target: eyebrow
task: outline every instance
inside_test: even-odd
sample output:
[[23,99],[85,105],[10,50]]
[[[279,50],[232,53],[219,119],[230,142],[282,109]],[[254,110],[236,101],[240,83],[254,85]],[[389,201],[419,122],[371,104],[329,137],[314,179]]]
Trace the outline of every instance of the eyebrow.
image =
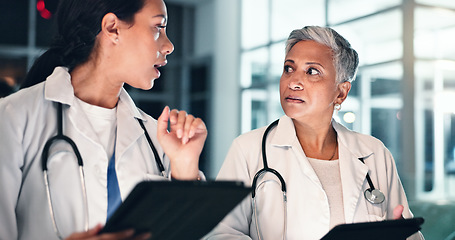
[[155,18],[159,18],[157,17],[161,18],[165,19],[164,20],[165,25],[167,23],[167,19],[165,15],[163,14],[159,14],[152,17]]
[[[323,68],[325,67],[321,64],[317,62],[307,62],[304,64],[309,65],[318,65],[322,67]],[[295,61],[291,59],[286,59],[284,63],[288,62],[293,63],[295,63]]]

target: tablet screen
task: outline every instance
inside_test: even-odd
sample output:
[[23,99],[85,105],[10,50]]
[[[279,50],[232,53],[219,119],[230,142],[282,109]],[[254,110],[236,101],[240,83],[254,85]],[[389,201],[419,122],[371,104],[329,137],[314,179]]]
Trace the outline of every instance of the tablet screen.
[[202,237],[210,231],[239,203],[251,192],[251,188],[245,187],[242,182],[205,181],[146,181],[138,184],[108,221],[101,232],[115,232],[132,228],[138,233],[147,232],[151,233],[153,239],[198,239]]
[[389,220],[374,222],[370,222],[347,224],[343,224],[335,226],[331,231],[324,236],[321,240],[333,240],[337,239],[362,240],[366,239],[371,240],[404,240],[421,229],[420,225],[424,223],[424,219],[419,217],[420,218],[405,219],[393,220]]

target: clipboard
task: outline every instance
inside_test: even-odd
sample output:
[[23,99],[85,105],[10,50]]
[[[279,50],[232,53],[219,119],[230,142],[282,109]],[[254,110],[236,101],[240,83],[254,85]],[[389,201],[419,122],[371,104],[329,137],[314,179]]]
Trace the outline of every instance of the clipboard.
[[420,217],[415,218],[394,220],[389,220],[374,222],[369,222],[346,224],[337,225],[320,240],[338,240],[342,239],[357,240],[385,240],[383,239],[392,240],[404,240],[408,237],[420,230],[423,223],[424,219]]
[[152,234],[152,239],[174,240],[175,239],[199,239],[208,233],[235,207],[251,192],[251,188],[244,186],[243,182],[225,181],[145,181],[137,184],[130,194],[106,223],[100,233],[115,232],[128,229],[134,229],[137,234],[148,232]]

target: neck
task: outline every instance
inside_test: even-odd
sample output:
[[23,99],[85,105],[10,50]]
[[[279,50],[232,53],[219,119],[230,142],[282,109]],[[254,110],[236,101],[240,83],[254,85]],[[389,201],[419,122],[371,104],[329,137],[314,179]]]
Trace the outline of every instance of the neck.
[[298,121],[293,119],[297,137],[301,146],[304,151],[306,156],[308,157],[325,160],[332,160],[338,158],[337,139],[337,135],[331,124],[331,122],[327,123],[319,123],[315,125],[310,125],[305,122]]
[[74,91],[75,96],[87,103],[106,108],[114,108],[117,104],[120,92],[123,86],[123,82],[116,82],[112,80],[116,77],[107,75],[110,71],[99,66],[93,63],[87,63],[75,68],[71,73],[71,81]]

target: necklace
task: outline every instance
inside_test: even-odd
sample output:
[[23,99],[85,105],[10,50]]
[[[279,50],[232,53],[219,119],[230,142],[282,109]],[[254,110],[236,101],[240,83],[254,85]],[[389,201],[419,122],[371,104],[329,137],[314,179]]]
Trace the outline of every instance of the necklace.
[[337,142],[333,153],[330,159],[329,160],[329,161],[333,159],[335,155],[338,148],[338,145]]

